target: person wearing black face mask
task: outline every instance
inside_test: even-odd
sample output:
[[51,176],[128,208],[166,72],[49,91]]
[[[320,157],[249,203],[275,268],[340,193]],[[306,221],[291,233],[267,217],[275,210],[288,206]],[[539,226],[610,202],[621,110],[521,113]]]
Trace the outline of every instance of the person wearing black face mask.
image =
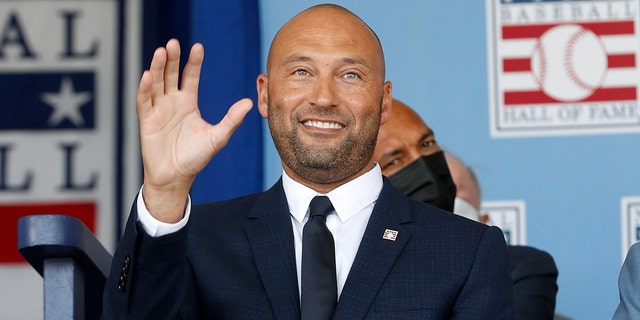
[[456,194],[456,188],[446,163],[443,152],[436,141],[434,133],[422,120],[418,114],[401,101],[394,99],[392,103],[391,118],[380,128],[376,148],[374,152],[374,160],[380,165],[383,175],[387,176],[393,185],[400,191],[414,199],[423,202],[428,203],[447,211],[453,212],[454,202]]

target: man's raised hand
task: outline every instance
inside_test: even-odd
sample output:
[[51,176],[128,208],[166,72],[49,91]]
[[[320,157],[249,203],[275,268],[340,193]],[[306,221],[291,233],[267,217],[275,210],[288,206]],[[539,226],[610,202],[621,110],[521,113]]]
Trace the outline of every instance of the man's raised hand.
[[232,105],[226,115],[217,125],[211,125],[202,118],[198,106],[198,88],[201,68],[204,56],[204,48],[200,43],[193,44],[187,63],[184,68],[180,87],[178,87],[179,77],[180,46],[177,40],[171,39],[164,48],[159,48],[155,51],[150,68],[143,73],[138,90],[137,97],[138,114],[140,123],[140,134],[144,173],[143,199],[148,210],[156,219],[167,222],[176,222],[182,219],[188,192],[196,176],[217,152],[226,145],[231,135],[240,124],[252,106],[251,100],[243,99]]

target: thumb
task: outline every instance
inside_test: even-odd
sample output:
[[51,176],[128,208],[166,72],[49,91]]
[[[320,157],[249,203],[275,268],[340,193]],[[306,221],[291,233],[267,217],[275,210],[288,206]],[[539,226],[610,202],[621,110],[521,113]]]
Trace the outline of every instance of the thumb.
[[222,138],[219,142],[220,144],[218,148],[219,149],[225,146],[228,141],[230,137],[235,131],[243,121],[248,112],[252,109],[253,103],[250,99],[245,98],[238,101],[231,106],[223,118],[215,127],[215,128],[218,133],[216,135]]

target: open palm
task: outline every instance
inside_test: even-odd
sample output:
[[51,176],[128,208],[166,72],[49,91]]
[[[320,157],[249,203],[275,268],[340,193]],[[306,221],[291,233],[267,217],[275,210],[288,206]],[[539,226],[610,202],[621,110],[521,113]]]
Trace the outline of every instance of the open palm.
[[140,123],[140,134],[144,173],[144,198],[146,206],[155,217],[164,221],[172,221],[176,218],[181,218],[182,212],[174,212],[178,208],[184,208],[184,202],[195,177],[219,150],[225,146],[231,135],[240,124],[253,104],[249,99],[243,99],[233,104],[223,119],[216,125],[211,125],[202,118],[198,106],[198,88],[201,68],[204,56],[204,47],[200,44],[196,44],[192,47],[188,61],[183,71],[181,85],[178,87],[179,79],[180,46],[177,40],[171,39],[164,48],[158,48],[154,54],[150,68],[143,73],[137,95],[138,114]]

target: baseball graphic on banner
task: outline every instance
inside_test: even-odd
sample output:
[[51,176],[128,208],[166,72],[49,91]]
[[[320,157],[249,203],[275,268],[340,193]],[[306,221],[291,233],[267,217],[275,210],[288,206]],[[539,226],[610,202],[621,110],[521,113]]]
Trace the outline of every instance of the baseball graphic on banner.
[[605,78],[608,63],[606,49],[600,38],[590,30],[574,24],[557,25],[548,30],[537,39],[531,57],[531,69],[536,80],[543,92],[550,97],[559,101],[579,101],[587,98],[592,95],[595,90],[601,86]]

